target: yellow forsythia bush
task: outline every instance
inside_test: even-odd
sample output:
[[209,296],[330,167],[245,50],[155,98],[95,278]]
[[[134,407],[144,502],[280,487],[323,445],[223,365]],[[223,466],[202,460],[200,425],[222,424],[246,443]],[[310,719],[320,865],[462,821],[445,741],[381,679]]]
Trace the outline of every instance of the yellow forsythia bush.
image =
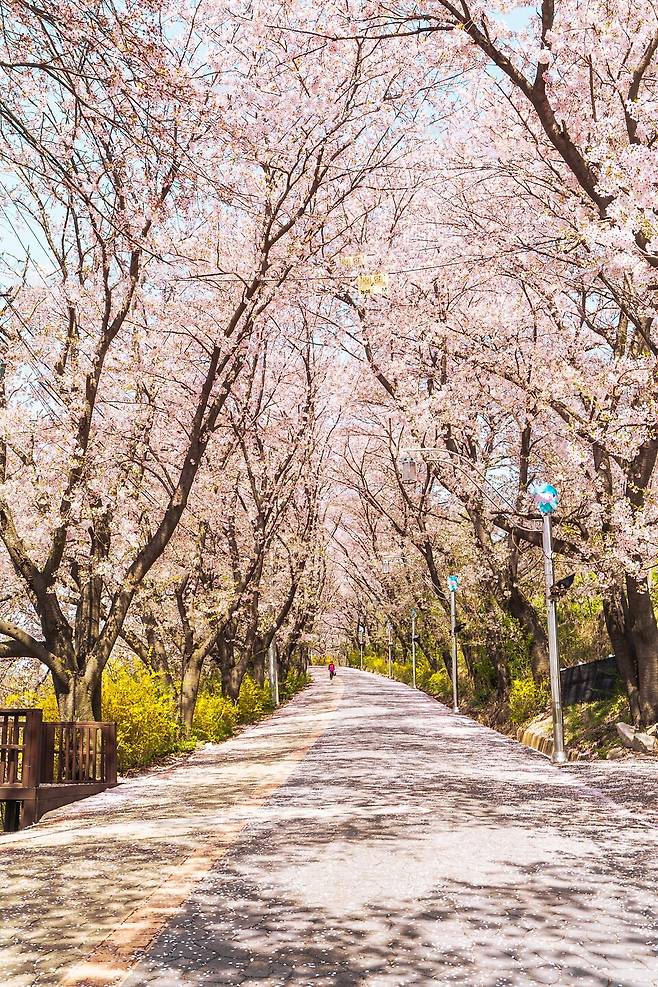
[[195,738],[202,741],[221,742],[233,734],[237,720],[237,710],[235,704],[221,695],[207,692],[200,692],[197,699],[193,724],[193,734]]
[[38,690],[26,690],[6,695],[0,705],[12,708],[41,708],[43,712],[43,720],[53,722],[60,719],[56,696],[51,683]]
[[411,685],[412,681],[412,666],[411,662],[406,663],[395,661],[392,664],[392,677],[396,680]]
[[237,702],[237,714],[238,722],[242,724],[251,723],[259,719],[263,714],[265,708],[269,706],[269,686],[261,689],[250,676],[245,676],[242,681]]
[[430,676],[426,687],[428,692],[433,696],[437,698],[447,698],[451,696],[452,692],[452,686],[451,681],[445,669],[439,669]]
[[[261,689],[248,675],[244,678],[237,703],[232,702],[213,690],[201,689],[197,701],[193,725],[193,741],[181,741],[177,699],[163,677],[145,668],[139,661],[112,662],[104,672],[102,690],[102,719],[117,722],[117,756],[119,773],[145,767],[172,753],[193,748],[195,740],[220,742],[233,735],[236,725],[255,722],[273,708],[269,685]],[[3,705],[27,708],[42,708],[46,720],[60,720],[53,687],[49,683],[38,690],[18,691],[3,697]],[[285,701],[311,681],[306,673],[290,673],[280,688],[281,701]]]
[[369,670],[382,675],[387,675],[388,667],[387,659],[374,656],[366,656],[365,667]]
[[536,684],[531,677],[519,679],[513,679],[509,696],[510,718],[515,725],[519,725],[546,710],[550,703],[550,689],[547,683]]
[[156,760],[179,749],[178,740],[178,723],[175,697],[161,677],[136,662],[116,664],[108,667],[103,678],[102,699],[103,719],[117,721],[117,754],[119,771],[123,773],[132,768],[147,766]]

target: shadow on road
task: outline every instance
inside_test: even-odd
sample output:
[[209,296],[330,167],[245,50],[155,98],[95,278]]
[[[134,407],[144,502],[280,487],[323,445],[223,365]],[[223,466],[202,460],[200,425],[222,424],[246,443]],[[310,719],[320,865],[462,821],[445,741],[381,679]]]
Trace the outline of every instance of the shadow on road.
[[[658,982],[658,867],[655,831],[595,789],[584,787],[577,774],[561,771],[512,742],[396,684],[348,673],[345,700],[332,724],[284,786],[273,795],[241,839],[152,946],[128,984],[167,987],[185,984],[315,984],[354,985],[453,984],[488,987],[554,984],[584,987],[655,987]],[[321,679],[313,690],[328,688]]]

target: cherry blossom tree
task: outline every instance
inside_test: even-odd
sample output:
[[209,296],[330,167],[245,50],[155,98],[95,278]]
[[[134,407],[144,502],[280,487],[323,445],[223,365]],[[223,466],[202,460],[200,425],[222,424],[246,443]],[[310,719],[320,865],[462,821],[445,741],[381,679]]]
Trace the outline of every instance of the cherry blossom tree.
[[[445,578],[455,568],[465,573],[463,654],[470,669],[488,652],[501,700],[511,681],[502,643],[507,620],[525,635],[536,680],[546,675],[546,642],[540,603],[540,524],[526,491],[535,478],[552,478],[562,493],[555,538],[560,565],[578,572],[581,592],[597,593],[637,724],[658,719],[658,629],[652,599],[656,538],[657,391],[655,163],[658,37],[652,4],[551,2],[511,16],[507,4],[428,3],[297,5],[231,0],[176,9],[158,0],[139,8],[8,1],[0,26],[0,209],[4,235],[0,256],[0,559],[6,590],[0,605],[0,659],[32,658],[50,670],[63,716],[100,717],[100,677],[115,648],[129,648],[167,677],[180,695],[183,724],[189,732],[203,669],[218,668],[226,695],[236,696],[245,673],[262,682],[268,647],[276,637],[283,668],[292,665],[332,607],[352,634],[349,612],[359,609],[376,636],[387,619],[406,643],[406,611],[413,601],[432,614],[439,642],[446,613]],[[413,484],[401,476],[405,448],[418,462]],[[393,554],[415,562],[385,574],[380,564]]]
[[377,117],[374,92],[386,86],[385,74],[373,73],[363,46],[355,45],[348,60],[330,51],[299,63],[296,49],[287,46],[273,16],[268,24],[238,4],[184,15],[153,5],[136,18],[130,10],[108,7],[98,16],[72,4],[38,11],[17,2],[4,22],[2,70],[7,80],[2,151],[7,223],[16,232],[4,259],[10,305],[5,314],[5,419],[0,532],[17,588],[0,624],[3,654],[32,656],[50,668],[63,715],[99,718],[101,673],[121,636],[134,599],[179,526],[220,417],[243,371],[251,364],[263,326],[274,327],[301,286],[319,278],[348,235],[352,199],[363,210],[370,182],[384,182],[403,134],[394,109]]

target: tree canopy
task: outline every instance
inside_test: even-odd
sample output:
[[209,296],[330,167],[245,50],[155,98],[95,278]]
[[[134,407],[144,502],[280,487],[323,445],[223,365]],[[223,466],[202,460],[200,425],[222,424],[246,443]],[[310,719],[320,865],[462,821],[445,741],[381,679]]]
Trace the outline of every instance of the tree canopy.
[[558,567],[576,575],[568,606],[588,607],[596,628],[588,647],[615,651],[636,723],[658,720],[658,633],[653,598],[657,546],[658,256],[657,178],[658,28],[651,3],[545,1],[537,8],[443,2],[321,4],[216,0],[181,7],[161,0],[131,4],[7,0],[0,25],[0,563],[0,660],[47,669],[63,716],[100,719],[102,673],[115,654],[131,654],[177,689],[188,731],[204,670],[216,669],[225,694],[235,700],[247,672],[261,684],[273,640],[284,668],[304,664],[310,652],[355,645],[359,617],[379,644],[389,623],[404,654],[410,606],[419,607],[429,667],[437,671],[446,660],[447,575],[459,572],[464,614],[462,656],[471,679],[505,701],[522,651],[527,674],[540,684],[547,673],[539,518],[527,490],[535,480],[551,480],[561,493],[555,528]]

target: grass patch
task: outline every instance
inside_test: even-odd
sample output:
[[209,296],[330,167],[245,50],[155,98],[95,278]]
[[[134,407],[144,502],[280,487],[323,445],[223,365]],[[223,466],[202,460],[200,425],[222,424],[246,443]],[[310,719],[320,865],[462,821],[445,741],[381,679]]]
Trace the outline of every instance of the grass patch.
[[610,749],[621,745],[615,728],[615,724],[620,721],[630,722],[630,709],[626,695],[621,693],[611,698],[591,703],[578,704],[564,708],[565,742],[568,746],[595,757],[605,757]]

